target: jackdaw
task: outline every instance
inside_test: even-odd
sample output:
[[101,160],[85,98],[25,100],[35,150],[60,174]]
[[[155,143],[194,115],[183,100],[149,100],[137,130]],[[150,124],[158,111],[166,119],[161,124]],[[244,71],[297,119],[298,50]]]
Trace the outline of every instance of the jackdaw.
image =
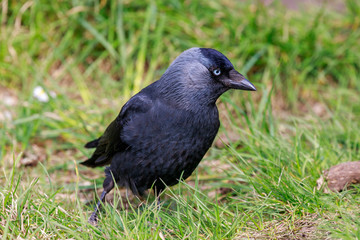
[[257,89],[245,77],[235,70],[228,58],[218,51],[210,48],[191,48],[180,54],[170,65],[161,78],[143,89],[131,98],[122,108],[118,116],[107,128],[102,136],[86,144],[85,148],[96,148],[92,156],[81,164],[90,167],[109,165],[105,170],[106,177],[103,183],[103,192],[93,213],[88,222],[97,223],[97,212],[106,194],[114,188],[114,182],[129,189],[135,194],[140,196],[148,189],[153,188],[159,202],[159,194],[165,187],[174,185],[190,176],[212,144],[220,125],[216,101],[220,95],[230,89],[236,89],[253,91]]

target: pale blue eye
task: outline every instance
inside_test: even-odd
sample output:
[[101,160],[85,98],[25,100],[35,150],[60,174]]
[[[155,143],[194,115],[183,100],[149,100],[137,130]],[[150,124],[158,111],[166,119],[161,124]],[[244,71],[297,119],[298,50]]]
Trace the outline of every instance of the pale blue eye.
[[221,74],[221,70],[220,69],[216,69],[214,70],[213,71],[214,75],[219,76]]

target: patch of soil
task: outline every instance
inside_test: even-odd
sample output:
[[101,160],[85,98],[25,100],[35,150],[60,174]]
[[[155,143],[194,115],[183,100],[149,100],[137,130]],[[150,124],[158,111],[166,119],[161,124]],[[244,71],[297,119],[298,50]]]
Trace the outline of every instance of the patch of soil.
[[245,227],[244,232],[240,233],[241,234],[235,238],[238,239],[264,239],[293,240],[320,239],[329,239],[328,237],[329,233],[323,230],[318,229],[320,222],[319,218],[316,214],[312,214],[299,219],[294,222],[289,220],[280,221],[276,220],[265,222],[262,230],[254,231],[255,226],[252,227],[252,222],[247,225],[251,227]]

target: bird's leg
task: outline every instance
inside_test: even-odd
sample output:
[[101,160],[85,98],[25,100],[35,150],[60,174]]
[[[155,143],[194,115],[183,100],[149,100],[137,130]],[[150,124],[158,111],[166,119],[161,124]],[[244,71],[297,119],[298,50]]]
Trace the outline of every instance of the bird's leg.
[[104,189],[97,204],[96,204],[95,208],[93,212],[88,220],[89,223],[95,226],[96,226],[98,221],[98,216],[97,216],[99,209],[100,211],[101,203],[105,201],[105,197],[114,187],[114,182],[112,178],[109,179],[108,177],[104,180],[103,187]]
[[100,198],[100,199],[97,203],[93,212],[88,220],[89,223],[95,226],[97,225],[98,219],[97,214],[101,206],[101,204],[105,199],[105,195],[106,197],[107,192],[104,190],[101,195]]
[[[162,191],[162,189],[159,189],[155,186],[153,190],[154,190],[154,192],[156,199],[157,210],[160,211],[160,203],[161,205],[160,195]],[[162,221],[162,219],[159,215],[158,217],[160,221],[161,223]]]
[[157,207],[159,211],[160,209],[160,203],[161,205],[160,195],[162,191],[162,189],[158,189],[156,186],[154,189],[154,191],[157,203]]
[[160,200],[160,196],[157,196],[157,207],[160,208],[161,201]]

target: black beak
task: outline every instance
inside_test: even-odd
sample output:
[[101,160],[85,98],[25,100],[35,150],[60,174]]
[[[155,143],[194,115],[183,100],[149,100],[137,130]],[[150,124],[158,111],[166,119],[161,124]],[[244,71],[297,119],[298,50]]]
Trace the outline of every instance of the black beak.
[[224,85],[230,88],[244,90],[252,91],[256,91],[256,90],[255,86],[242,75],[234,69],[233,69],[229,71],[229,78],[225,79],[222,81]]

